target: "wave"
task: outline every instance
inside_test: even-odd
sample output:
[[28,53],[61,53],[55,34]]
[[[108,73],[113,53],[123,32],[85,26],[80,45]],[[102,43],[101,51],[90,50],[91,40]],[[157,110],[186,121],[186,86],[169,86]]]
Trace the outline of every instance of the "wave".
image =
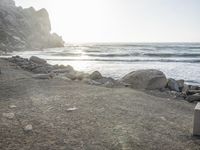
[[190,58],[188,57],[195,58],[200,57],[200,53],[174,53],[176,54],[172,53],[144,53],[138,52],[130,53],[132,52],[128,53],[97,53],[93,52],[89,53],[72,53],[66,52],[63,52],[59,53],[49,53],[53,56],[72,56],[76,57],[84,55],[86,56],[95,57],[132,57],[136,56],[153,57],[181,57]]
[[145,59],[147,60],[143,59],[131,59],[133,60],[125,59],[68,59],[65,58],[61,59],[48,59],[46,60],[55,61],[95,61],[110,62],[108,61],[113,62],[175,62],[179,63],[177,62],[184,63],[200,63],[200,59],[196,60],[179,60],[163,59],[157,59],[151,60]]
[[143,56],[156,57],[200,57],[200,53],[178,53],[174,54],[170,53],[147,53],[142,55],[145,55]]

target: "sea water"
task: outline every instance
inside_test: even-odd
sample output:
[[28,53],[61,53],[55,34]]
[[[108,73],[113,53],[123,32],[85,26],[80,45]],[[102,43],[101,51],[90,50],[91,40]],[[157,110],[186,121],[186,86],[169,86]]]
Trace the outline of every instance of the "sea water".
[[62,48],[44,49],[46,50],[36,51],[14,52],[9,55],[17,55],[28,58],[33,55],[46,59],[50,64],[54,64],[71,65],[77,70],[91,73],[90,72],[98,70],[105,76],[109,76],[118,79],[122,77],[129,72],[134,71],[140,69],[156,69],[160,70],[164,72],[168,78],[183,79],[187,82],[191,84],[200,84],[200,43],[116,43],[111,43],[107,44],[69,44]]

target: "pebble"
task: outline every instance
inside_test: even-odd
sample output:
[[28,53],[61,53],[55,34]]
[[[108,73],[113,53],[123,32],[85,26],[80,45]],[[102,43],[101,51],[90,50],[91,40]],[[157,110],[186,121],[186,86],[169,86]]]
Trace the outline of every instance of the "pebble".
[[10,105],[9,108],[15,108],[18,107],[14,105]]
[[26,132],[31,131],[33,130],[33,128],[31,124],[30,124],[29,124],[24,127],[24,131],[28,131]]
[[72,108],[68,108],[67,111],[74,111],[78,109],[79,108],[73,107]]
[[3,115],[2,113],[3,117],[5,117],[9,119],[13,119],[15,116],[15,114],[13,113],[3,113]]

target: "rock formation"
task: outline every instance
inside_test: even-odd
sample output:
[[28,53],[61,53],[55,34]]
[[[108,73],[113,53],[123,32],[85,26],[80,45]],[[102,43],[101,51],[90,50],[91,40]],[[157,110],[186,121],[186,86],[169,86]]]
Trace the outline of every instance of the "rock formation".
[[165,88],[166,84],[167,86],[167,81],[166,77],[163,72],[162,72],[158,70],[150,69],[146,69],[148,70],[140,70],[134,71],[128,74],[121,79],[121,81],[125,83],[130,84],[131,87],[137,89],[145,89],[152,90]]
[[15,2],[12,0],[0,0],[0,51],[9,51],[25,49],[39,49],[43,48],[62,47],[64,43],[61,37],[59,36],[55,33],[51,34],[51,26],[48,13],[45,8],[37,11],[33,8],[28,8],[24,9],[21,7],[16,7]]

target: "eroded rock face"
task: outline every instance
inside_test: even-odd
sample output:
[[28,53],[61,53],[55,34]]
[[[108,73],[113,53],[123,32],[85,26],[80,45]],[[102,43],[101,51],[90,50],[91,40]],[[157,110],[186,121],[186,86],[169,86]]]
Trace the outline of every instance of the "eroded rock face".
[[162,72],[158,70],[150,69],[146,69],[148,70],[142,70],[134,71],[128,74],[121,79],[121,82],[123,82],[130,85],[132,88],[139,89],[143,89],[152,90],[165,88],[167,84],[167,80],[166,77],[163,72]]
[[51,34],[51,26],[48,13],[45,9],[43,9],[36,11],[33,7],[24,9],[21,7],[17,7],[15,6],[15,2],[12,0],[0,0],[0,51],[10,51],[14,50],[42,48],[58,47],[62,47],[64,43],[61,37],[60,37],[56,34]]

